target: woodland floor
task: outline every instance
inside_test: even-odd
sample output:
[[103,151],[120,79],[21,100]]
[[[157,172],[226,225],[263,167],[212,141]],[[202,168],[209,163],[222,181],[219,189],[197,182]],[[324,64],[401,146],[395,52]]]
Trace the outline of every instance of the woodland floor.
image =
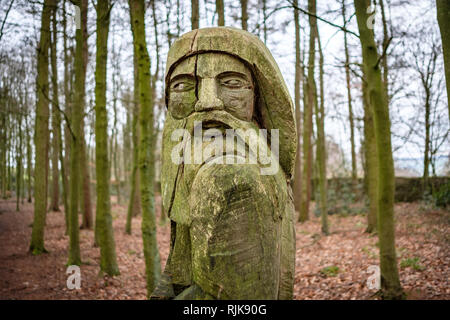
[[[26,203],[21,206],[21,211],[16,212],[14,199],[0,200],[0,299],[146,299],[144,266],[139,216],[133,220],[132,235],[125,234],[126,205],[113,205],[112,210],[118,263],[121,275],[113,278],[98,276],[99,266],[99,248],[93,246],[93,230],[80,230],[80,244],[83,263],[81,267],[81,290],[69,290],[66,285],[66,270],[68,238],[64,233],[64,216],[62,212],[48,212],[45,233],[45,246],[50,253],[34,256],[28,252],[33,214],[33,205]],[[330,216],[330,235],[325,237],[320,232],[320,221],[311,213],[311,219],[305,223],[296,225],[296,244],[297,248],[295,285],[294,294],[295,299],[376,299],[375,290],[369,290],[366,283],[371,274],[368,270],[369,266],[378,264],[377,236],[365,234],[366,218],[362,215],[347,215],[337,214]],[[418,203],[400,203],[395,205],[396,223],[396,244],[401,282],[410,299],[450,299],[450,211],[430,209]],[[157,236],[163,268],[169,251],[169,224],[159,225]],[[160,197],[156,201],[158,218],[160,213]]]

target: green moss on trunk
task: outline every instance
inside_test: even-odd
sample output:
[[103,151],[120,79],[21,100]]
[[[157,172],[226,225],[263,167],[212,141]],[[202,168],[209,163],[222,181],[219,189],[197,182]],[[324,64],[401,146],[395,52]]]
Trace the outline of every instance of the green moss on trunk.
[[154,158],[155,141],[154,130],[153,107],[153,101],[151,85],[150,60],[146,45],[144,17],[145,10],[144,1],[141,0],[137,1],[130,1],[130,17],[133,35],[133,39],[134,49],[137,56],[138,73],[139,81],[139,101],[140,107],[139,122],[140,128],[139,161],[140,187],[142,211],[142,233],[146,266],[147,291],[149,298],[160,277],[161,271],[159,253],[156,240],[156,227],[154,197],[154,181],[155,177]]
[[38,71],[37,82],[37,101],[36,110],[35,133],[35,194],[34,217],[30,247],[30,251],[34,254],[39,254],[45,252],[44,243],[44,229],[46,217],[47,203],[47,178],[48,168],[49,114],[49,107],[48,94],[49,90],[48,71],[48,54],[50,43],[50,23],[52,7],[55,5],[54,0],[45,0],[42,13],[40,43],[38,51],[37,66]]
[[96,83],[95,92],[95,97],[96,101],[95,110],[96,119],[95,124],[96,157],[97,197],[97,206],[96,219],[101,258],[100,265],[100,270],[111,276],[118,275],[119,271],[117,264],[111,212],[109,183],[110,179],[110,175],[107,144],[108,140],[107,127],[108,122],[106,104],[107,46],[110,20],[110,0],[99,0],[97,3],[97,41],[96,64],[95,79]]
[[378,229],[380,249],[381,288],[382,296],[386,299],[400,299],[404,298],[404,293],[399,281],[395,245],[394,207],[393,209],[395,188],[394,173],[394,166],[392,154],[391,135],[390,129],[389,106],[386,99],[385,88],[382,79],[381,71],[379,67],[379,54],[378,56],[373,30],[368,28],[367,23],[369,16],[366,9],[370,6],[370,0],[356,0],[354,1],[362,49],[364,74],[368,84],[368,96],[370,105],[373,109],[378,166]]

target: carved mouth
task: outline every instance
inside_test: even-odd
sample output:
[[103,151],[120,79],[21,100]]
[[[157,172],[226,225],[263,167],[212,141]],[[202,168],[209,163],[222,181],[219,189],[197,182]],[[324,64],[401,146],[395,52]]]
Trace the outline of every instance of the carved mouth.
[[205,129],[209,129],[214,128],[221,130],[219,129],[229,129],[230,127],[224,123],[220,121],[210,120],[202,123],[202,127]]

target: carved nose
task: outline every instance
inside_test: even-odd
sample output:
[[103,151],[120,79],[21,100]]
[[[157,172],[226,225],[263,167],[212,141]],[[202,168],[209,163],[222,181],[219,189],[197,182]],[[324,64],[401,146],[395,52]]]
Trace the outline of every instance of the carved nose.
[[224,106],[222,101],[217,96],[217,89],[216,80],[207,78],[202,80],[201,85],[199,89],[199,99],[195,106],[195,111],[198,112],[213,110],[222,110]]

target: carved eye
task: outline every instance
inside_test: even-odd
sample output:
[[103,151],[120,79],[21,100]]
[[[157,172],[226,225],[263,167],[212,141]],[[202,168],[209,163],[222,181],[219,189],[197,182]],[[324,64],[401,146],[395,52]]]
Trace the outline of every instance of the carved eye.
[[229,88],[240,88],[245,85],[244,81],[240,80],[242,79],[234,78],[230,78],[228,79],[223,79],[221,82],[221,84]]
[[179,80],[181,81],[176,81],[176,82],[172,84],[171,89],[176,92],[183,92],[188,91],[193,89],[194,87],[193,83],[187,81]]

